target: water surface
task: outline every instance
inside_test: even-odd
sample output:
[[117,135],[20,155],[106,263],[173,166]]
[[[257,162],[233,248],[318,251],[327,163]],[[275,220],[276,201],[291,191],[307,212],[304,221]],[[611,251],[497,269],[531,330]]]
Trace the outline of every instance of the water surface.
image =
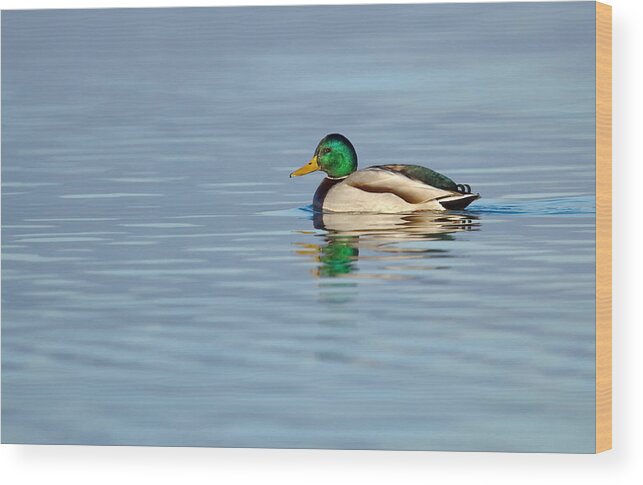
[[[401,6],[51,11],[2,12],[2,441],[13,443],[51,443],[592,452],[594,448],[594,2],[571,3]],[[354,142],[362,164],[422,163],[470,185],[484,196],[465,212],[394,215],[314,214],[309,207],[319,174],[290,181],[288,173],[308,160],[318,140],[328,132],[342,132]]]

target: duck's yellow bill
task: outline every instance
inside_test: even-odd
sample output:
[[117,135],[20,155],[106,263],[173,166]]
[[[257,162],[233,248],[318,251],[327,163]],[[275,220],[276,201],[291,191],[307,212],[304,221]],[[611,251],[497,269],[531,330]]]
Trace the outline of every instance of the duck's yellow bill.
[[317,156],[315,155],[309,162],[300,168],[294,171],[290,175],[290,177],[302,176],[303,175],[316,171],[320,169]]

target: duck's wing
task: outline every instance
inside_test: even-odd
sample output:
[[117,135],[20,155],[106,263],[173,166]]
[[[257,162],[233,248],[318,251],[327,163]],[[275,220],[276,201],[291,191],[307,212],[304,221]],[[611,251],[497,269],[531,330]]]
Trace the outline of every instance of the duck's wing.
[[[453,182],[453,190],[447,190],[434,186],[420,179],[408,176],[404,171],[400,171],[397,167],[414,167],[410,166],[383,165],[366,168],[353,173],[344,182],[357,189],[371,193],[391,193],[411,204],[419,204],[434,200],[438,200],[452,197],[457,194],[457,186]],[[446,177],[442,176],[436,172],[430,171],[445,179],[451,181]]]
[[436,188],[452,191],[458,191],[458,186],[452,179],[427,167],[417,165],[395,164],[387,164],[370,167],[401,174],[413,180],[416,180]]

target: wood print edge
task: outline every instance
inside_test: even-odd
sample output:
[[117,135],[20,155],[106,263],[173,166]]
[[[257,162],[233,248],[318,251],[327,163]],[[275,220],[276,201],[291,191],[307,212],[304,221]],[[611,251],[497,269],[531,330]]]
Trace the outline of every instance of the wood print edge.
[[612,448],[612,269],[611,265],[612,253],[611,231],[612,215],[611,187],[612,181],[612,8],[608,5],[596,2],[596,404],[596,433],[595,452],[599,453]]

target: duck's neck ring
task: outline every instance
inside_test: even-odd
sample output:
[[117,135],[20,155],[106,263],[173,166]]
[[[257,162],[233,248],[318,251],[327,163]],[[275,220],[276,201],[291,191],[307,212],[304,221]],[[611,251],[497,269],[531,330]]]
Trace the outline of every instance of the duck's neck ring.
[[348,177],[348,175],[340,177],[332,177],[328,175],[327,174],[326,178],[332,180],[340,180],[344,179]]

